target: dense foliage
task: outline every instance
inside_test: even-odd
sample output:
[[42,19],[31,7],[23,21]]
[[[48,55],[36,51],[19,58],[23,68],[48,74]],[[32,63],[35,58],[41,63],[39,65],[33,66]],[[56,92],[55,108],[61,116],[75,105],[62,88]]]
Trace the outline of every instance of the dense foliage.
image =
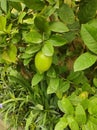
[[[97,0],[30,0],[0,0],[0,73],[0,112],[5,122],[9,124],[9,130],[10,130],[12,126],[16,130],[20,127],[24,130],[97,130],[97,60]],[[35,61],[35,57],[40,51],[45,58],[40,60],[38,56],[38,61]]]

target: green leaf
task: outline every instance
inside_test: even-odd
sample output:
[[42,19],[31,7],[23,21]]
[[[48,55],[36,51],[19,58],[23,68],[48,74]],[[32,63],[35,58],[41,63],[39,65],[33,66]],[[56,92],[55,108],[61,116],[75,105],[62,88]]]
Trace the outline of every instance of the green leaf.
[[88,52],[85,53],[79,56],[76,60],[74,64],[74,71],[80,71],[90,67],[91,66],[96,62],[97,56],[92,54]]
[[78,72],[71,71],[67,78],[70,82],[71,81],[76,84],[86,84],[84,83],[88,82],[88,80],[83,71],[76,71]]
[[95,97],[89,100],[88,109],[88,111],[91,115],[95,114],[93,115],[97,115],[97,98]]
[[12,8],[16,9],[18,11],[22,11],[21,0],[20,1],[18,0],[17,1],[13,0],[14,1],[8,0],[10,1],[9,5],[13,7]]
[[1,7],[4,12],[7,13],[7,0],[1,0]]
[[51,78],[47,89],[47,94],[51,94],[56,92],[59,85],[59,78]]
[[38,44],[42,42],[42,36],[41,36],[39,32],[38,34],[38,32],[34,30],[34,31],[23,33],[23,40],[24,38],[25,42],[30,43]]
[[51,23],[50,28],[51,31],[62,33],[64,32],[68,32],[69,30],[67,26],[63,23],[59,21]]
[[11,44],[9,49],[8,52],[9,57],[11,61],[12,62],[16,62],[17,50],[16,46],[13,44]]
[[39,44],[35,45],[31,45],[26,48],[25,53],[31,55],[29,54],[33,54],[40,50],[41,46],[42,45]]
[[54,68],[53,67],[49,67],[51,68],[47,71],[47,76],[51,78],[56,78],[56,72]]
[[64,115],[63,117],[61,117],[59,121],[56,125],[54,130],[63,130],[67,127],[68,123],[67,119]]
[[81,36],[85,44],[88,48],[89,50],[96,54],[97,54],[97,20],[93,20],[87,23],[88,24],[83,24],[81,28]]
[[10,58],[9,58],[7,50],[6,52],[5,50],[2,54],[2,59],[8,63],[10,62]]
[[73,114],[74,113],[74,109],[73,106],[68,98],[63,97],[61,101],[60,99],[58,102],[58,105],[61,111],[67,114]]
[[44,55],[48,56],[52,56],[54,53],[54,48],[52,44],[47,41],[43,44],[45,45],[42,47],[42,51],[44,54]]
[[68,92],[68,90],[70,87],[70,82],[69,81],[65,81],[61,79],[60,78],[60,83],[58,88],[56,92],[56,96],[57,94],[58,98],[62,98],[63,92],[64,94],[67,90]]
[[87,124],[82,126],[82,130],[97,130],[97,125],[92,122],[89,120],[88,120]]
[[95,86],[96,88],[97,86],[97,78],[95,76],[93,79],[93,83]]
[[82,2],[80,2],[80,4],[78,13],[78,17],[81,23],[85,23],[94,18],[96,14],[97,6],[97,0],[86,0]]
[[39,11],[40,10],[44,7],[44,2],[39,0],[28,0],[30,1],[26,0],[22,0],[22,1],[27,7],[32,9],[35,10]]
[[[31,62],[32,58],[28,58],[30,59],[24,59],[23,63],[24,65],[25,66],[26,66]],[[30,56],[31,56],[31,55],[30,54]]]
[[2,16],[0,16],[0,31],[5,31],[6,29],[6,17]]
[[94,114],[94,116],[90,115],[89,118],[89,120],[93,123],[97,125],[97,116],[96,118]]
[[47,42],[51,43],[53,46],[62,46],[66,44],[67,42],[67,41],[63,36],[57,35],[52,35],[51,37]]
[[34,22],[33,18],[25,18],[27,19],[23,19],[23,23],[26,24],[32,25]]
[[79,96],[77,96],[76,92],[73,92],[68,98],[73,105],[73,106],[77,106],[77,104],[78,104],[82,101]]
[[19,16],[18,17],[18,23],[21,23],[22,25],[23,21],[24,16],[25,18],[26,12],[20,12]]
[[3,52],[2,57],[5,61],[11,63],[11,62],[14,63],[16,62],[17,56],[16,58],[17,54],[17,49],[15,45],[13,44],[11,44],[8,49],[8,50]]
[[36,73],[33,77],[32,80],[32,86],[34,86],[38,84],[43,78],[43,74]]
[[45,17],[41,15],[39,15],[35,17],[34,22],[36,26],[39,30],[43,32],[47,32],[49,25]]
[[97,124],[95,124],[89,120],[87,124],[88,128],[88,130],[97,130]]
[[89,101],[89,99],[85,98],[87,99],[82,99],[79,97],[81,100],[81,104],[83,107],[85,111],[88,107]]
[[65,39],[70,43],[71,42],[75,39],[76,35],[77,34],[73,31],[68,31],[70,32],[66,32],[64,35]]
[[25,53],[23,53],[21,57],[21,58],[25,59],[32,58],[33,55]]
[[58,14],[61,20],[67,24],[71,24],[75,21],[75,17],[73,11],[67,4],[63,4],[59,9]]
[[49,6],[45,6],[43,10],[42,11],[42,15],[46,17],[50,17],[53,13],[54,15],[54,13],[56,9],[54,6],[50,5]]
[[6,33],[10,34],[11,33],[12,25],[13,24],[9,24],[6,30]]
[[74,118],[73,116],[68,116],[67,118],[69,126],[71,130],[80,130],[79,127],[78,123],[77,122]]
[[76,107],[75,114],[75,118],[79,125],[82,125],[86,123],[86,114],[84,109],[82,105],[78,104]]

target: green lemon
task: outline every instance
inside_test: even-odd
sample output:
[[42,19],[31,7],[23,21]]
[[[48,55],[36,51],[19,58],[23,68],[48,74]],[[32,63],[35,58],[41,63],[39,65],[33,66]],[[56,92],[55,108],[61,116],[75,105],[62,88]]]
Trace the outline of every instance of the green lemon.
[[48,70],[50,67],[52,63],[52,56],[48,56],[44,55],[42,51],[40,51],[36,54],[35,59],[35,66],[37,70],[41,73],[42,73]]

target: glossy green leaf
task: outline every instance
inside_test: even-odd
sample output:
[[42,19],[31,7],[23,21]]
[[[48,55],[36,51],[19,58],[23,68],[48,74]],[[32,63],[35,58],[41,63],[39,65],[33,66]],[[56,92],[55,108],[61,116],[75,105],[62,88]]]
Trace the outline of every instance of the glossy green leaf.
[[82,25],[81,30],[81,35],[84,42],[88,49],[94,53],[97,54],[97,20],[93,20],[87,23]]
[[2,16],[0,16],[0,31],[5,31],[6,29],[6,17]]
[[39,30],[43,32],[47,32],[49,25],[45,17],[41,15],[37,16],[36,16],[34,20],[34,22],[36,26]]
[[65,94],[66,90],[67,92],[70,87],[70,82],[69,81],[65,81],[61,79],[60,80],[60,84],[57,90],[56,95],[59,97],[57,98],[62,98],[64,92]]
[[[31,62],[32,58],[31,57],[23,60],[25,61],[23,62],[24,66],[26,66]],[[30,56],[31,56],[31,55],[30,54]]]
[[62,46],[66,44],[67,42],[67,41],[63,36],[57,35],[52,35],[51,37],[47,42],[51,43],[53,46]]
[[9,24],[6,30],[6,33],[10,34],[11,33],[12,25],[13,24]]
[[15,63],[16,62],[17,56],[17,49],[15,45],[13,44],[11,44],[8,49],[9,50],[4,51],[2,55],[2,59],[3,59],[7,62],[12,63],[10,62]]
[[11,44],[8,51],[8,54],[11,62],[16,62],[17,56],[16,58],[17,54],[17,47],[13,44]]
[[97,124],[95,124],[89,120],[87,124],[88,128],[88,130],[97,130]]
[[58,12],[58,14],[61,20],[67,24],[71,24],[75,21],[75,17],[73,11],[67,4],[63,4],[60,8]]
[[71,130],[80,130],[79,126],[77,122],[74,118],[73,116],[68,116],[67,118],[69,126]]
[[67,26],[63,23],[59,21],[51,23],[50,28],[51,31],[62,33],[64,32],[68,32],[69,30]]
[[95,86],[96,88],[97,86],[97,78],[95,76],[93,79],[93,83]]
[[97,56],[92,54],[88,52],[84,53],[77,58],[74,64],[74,71],[80,71],[90,67],[91,66],[96,62]]
[[36,31],[33,31],[29,32],[23,33],[23,38],[25,41],[25,42],[29,43],[40,44],[42,42],[42,38],[41,34]]
[[33,55],[25,53],[24,52],[21,56],[21,58],[25,59],[32,58]]
[[47,94],[51,94],[56,92],[59,85],[59,78],[51,78],[47,89]]
[[18,23],[22,23],[21,24],[23,23],[23,19],[26,14],[26,12],[21,12],[19,15],[18,19]]
[[20,1],[18,0],[17,1],[13,0],[14,1],[8,0],[11,2],[9,3],[11,7],[12,6],[14,9],[12,10],[16,9],[15,12],[16,10],[18,14],[18,11],[22,11],[21,1],[22,2],[21,0]]
[[78,104],[76,107],[75,114],[75,118],[79,125],[82,125],[86,123],[86,114],[84,109],[82,105]]
[[8,53],[9,52],[5,51],[1,54],[3,55],[1,56],[3,60],[7,62],[8,64],[10,61],[10,57],[9,59]]
[[79,83],[84,84],[88,81],[83,71],[76,71],[78,72],[71,71],[67,78],[69,80],[75,83],[76,84],[81,84]]
[[91,115],[93,115],[91,114],[97,115],[97,98],[95,96],[94,98],[89,100],[88,111]]
[[25,18],[27,19],[23,19],[23,23],[27,24],[32,25],[34,22],[33,18]]
[[81,99],[81,104],[84,109],[84,110],[88,109],[89,99],[86,98],[86,99],[78,97]]
[[26,48],[25,53],[31,55],[29,54],[33,54],[40,50],[41,46],[42,45],[39,44],[35,45],[31,45]]
[[39,0],[28,0],[30,1],[26,0],[22,0],[22,1],[27,7],[38,11],[42,9],[44,6],[44,2]]
[[4,12],[7,13],[7,0],[1,0],[1,7]]
[[67,79],[67,81],[60,80],[60,84],[59,91],[64,92],[66,92],[70,87],[70,83]]
[[93,123],[89,120],[86,125],[84,125],[82,126],[82,130],[97,130],[97,125]]
[[60,99],[58,102],[58,105],[61,111],[67,114],[73,114],[74,113],[74,109],[73,106],[68,98],[63,97],[61,101]]
[[36,73],[33,77],[32,80],[32,86],[34,86],[38,84],[43,78],[43,74]]
[[73,92],[68,98],[71,102],[73,106],[77,106],[80,102],[81,103],[82,100],[81,100],[79,96],[77,96],[76,92]]
[[75,32],[71,31],[64,33],[64,36],[68,42],[72,42],[75,38],[76,36]]
[[82,130],[89,130],[87,126],[88,125],[83,125],[82,128]]
[[47,71],[47,76],[51,78],[56,78],[57,75],[55,69],[53,67],[49,67],[51,68]]
[[44,54],[44,55],[48,56],[52,56],[54,53],[54,48],[52,44],[48,41],[47,40],[44,44],[43,48],[42,46],[42,51]]
[[85,90],[88,94],[88,92],[91,93],[93,91],[91,85],[92,84],[90,84],[87,82],[83,84],[82,86],[82,90],[84,92]]
[[42,15],[46,17],[49,17],[55,12],[56,8],[51,5],[47,6],[46,5],[42,11]]
[[89,120],[93,123],[97,125],[97,117],[94,115],[95,116],[91,115],[89,116]]
[[[78,17],[81,23],[85,23],[94,18],[96,14],[97,6],[97,0],[84,0],[86,1],[82,1],[79,5]],[[93,8],[92,9],[92,7],[93,7]]]
[[67,119],[64,115],[63,117],[61,117],[59,121],[56,125],[54,130],[63,130],[67,127],[68,123]]

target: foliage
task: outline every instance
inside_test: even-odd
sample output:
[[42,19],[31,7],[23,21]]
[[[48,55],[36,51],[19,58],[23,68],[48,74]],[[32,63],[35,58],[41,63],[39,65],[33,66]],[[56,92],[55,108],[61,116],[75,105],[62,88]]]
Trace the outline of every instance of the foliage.
[[[96,68],[97,62],[96,60],[97,56],[97,1],[95,0],[87,1],[89,0],[28,0],[0,0],[0,72],[0,105],[3,107],[0,107],[0,112],[5,122],[8,123],[9,129],[13,128],[16,130],[20,127],[26,130],[66,130],[96,130],[97,128],[97,66]],[[38,71],[35,65],[35,55],[40,51],[46,56],[52,56],[52,62],[50,68],[46,69],[46,71],[41,74]],[[43,63],[40,62],[42,68]]]

